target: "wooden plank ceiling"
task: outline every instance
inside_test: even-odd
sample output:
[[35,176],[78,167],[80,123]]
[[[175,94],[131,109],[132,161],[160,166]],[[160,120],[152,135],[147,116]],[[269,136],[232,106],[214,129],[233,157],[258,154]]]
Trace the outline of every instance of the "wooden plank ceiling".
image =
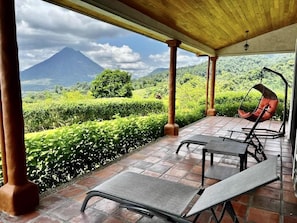
[[[164,42],[170,39],[179,39],[182,43],[181,48],[191,51],[199,55],[209,55],[214,56],[268,53],[293,52],[295,49],[295,44],[297,36],[297,0],[291,0],[185,0],[81,0],[45,0],[47,1],[92,17],[130,30]],[[246,30],[248,30],[248,38],[249,48],[246,52],[243,47],[246,39]]]

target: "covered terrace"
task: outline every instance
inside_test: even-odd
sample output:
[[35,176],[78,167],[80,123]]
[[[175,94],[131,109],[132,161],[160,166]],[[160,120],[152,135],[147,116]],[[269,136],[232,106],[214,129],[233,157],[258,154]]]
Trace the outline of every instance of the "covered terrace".
[[[86,192],[115,175],[126,170],[185,184],[196,187],[201,186],[202,152],[201,146],[190,145],[189,149],[184,145],[177,155],[176,150],[181,141],[195,134],[204,134],[218,136],[229,136],[229,130],[238,130],[242,127],[250,127],[252,123],[244,119],[213,116],[209,116],[180,130],[179,136],[175,137],[166,136],[136,151],[109,165],[77,179],[52,191],[48,192],[40,196],[40,204],[35,211],[19,216],[12,216],[2,213],[0,215],[0,222],[5,223],[11,222],[46,223],[100,223],[162,223],[167,221],[155,217],[151,219],[127,210],[119,208],[119,204],[108,200],[97,197],[91,199],[84,214],[79,212]],[[292,164],[290,143],[285,137],[276,139],[262,139],[267,156],[281,155],[278,165],[278,170],[281,180],[260,188],[255,191],[247,193],[232,200],[236,212],[239,216],[240,223],[292,223],[297,221],[297,199],[294,195],[291,176]],[[219,165],[233,167],[238,167],[238,157],[216,155],[215,162]],[[261,127],[277,130],[281,123],[277,121],[268,121],[263,123]],[[205,223],[213,222],[210,217],[210,211],[206,211],[199,217],[198,222]],[[253,157],[248,157],[248,167],[255,165],[256,161]],[[210,185],[217,181],[207,178],[205,184]],[[222,222],[231,222],[231,218],[226,214]],[[205,166],[209,167],[209,155]]]
[[[249,1],[231,0],[188,1],[176,0],[161,1],[127,0],[110,1],[106,0],[47,0],[49,2],[106,22],[122,27],[168,44],[170,49],[169,96],[168,124],[164,128],[168,136],[155,143],[152,150],[157,149],[161,153],[165,150],[172,153],[182,136],[183,131],[188,134],[186,130],[180,131],[178,125],[175,124],[175,92],[176,52],[179,47],[192,52],[198,56],[203,55],[209,57],[208,79],[206,95],[209,95],[209,102],[207,106],[207,114],[212,116],[216,113],[214,104],[215,92],[216,60],[222,56],[270,53],[295,52],[297,33],[297,2],[293,0],[253,0]],[[23,116],[19,76],[18,55],[14,5],[14,1],[0,0],[1,76],[1,113],[0,120],[1,152],[3,163],[2,167],[5,173],[4,186],[0,188],[0,210],[13,215],[28,214],[38,206],[40,211],[32,212],[35,216],[42,212],[42,205],[50,209],[55,202],[43,200],[39,206],[38,186],[28,181],[26,174],[26,157],[24,145]],[[289,178],[295,143],[297,106],[296,99],[297,92],[294,84],[289,116],[289,124],[286,136],[269,143],[267,149],[272,148],[282,153],[282,159],[286,158],[280,168],[288,171],[283,179]],[[296,198],[292,192],[293,184],[288,180],[284,187],[278,184],[271,187],[286,188],[290,193],[277,197],[281,207],[271,222],[283,221],[290,222],[290,215],[296,215]],[[187,161],[192,165],[193,160],[199,164],[199,155],[193,153],[170,157],[178,164],[184,165],[182,160]],[[243,218],[248,222],[258,222],[257,214],[248,208],[244,211]],[[215,130],[224,129],[234,122],[239,124],[237,120],[227,120]],[[150,155],[144,162],[153,162],[154,158],[148,150],[143,150],[140,154],[146,153]],[[4,221],[11,221],[15,219],[28,220],[20,218],[11,218],[2,213]],[[284,196],[290,200],[290,206],[284,205]],[[73,213],[68,209],[70,205],[66,202],[64,206],[66,212]],[[198,129],[203,128],[206,123],[198,122]],[[72,222],[83,222],[81,215]],[[259,200],[259,206],[266,206],[264,201]],[[60,218],[62,222],[68,222],[71,218],[64,219]],[[183,173],[179,180],[189,174]],[[96,181],[104,178],[90,178]],[[250,197],[246,201],[250,206]],[[259,211],[262,215],[266,211]],[[282,145],[286,145],[285,151]],[[197,178],[196,184],[200,184]],[[274,194],[267,191],[269,195]],[[61,207],[57,212],[62,211]]]

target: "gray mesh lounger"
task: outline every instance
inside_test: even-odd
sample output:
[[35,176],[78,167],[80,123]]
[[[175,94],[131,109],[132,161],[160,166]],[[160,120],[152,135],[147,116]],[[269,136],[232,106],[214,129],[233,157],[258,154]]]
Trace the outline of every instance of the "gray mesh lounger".
[[[253,157],[258,162],[260,162],[267,159],[267,157],[264,151],[264,147],[255,132],[257,126],[269,107],[268,104],[262,111],[261,113],[255,121],[253,127],[248,129],[250,130],[247,132],[243,131],[242,133],[246,135],[245,139],[243,140],[236,139],[232,138],[232,134],[235,132],[239,133],[241,132],[231,130],[230,133],[231,133],[230,137],[219,137],[204,135],[199,134],[191,136],[191,137],[182,141],[181,142],[176,151],[177,155],[179,151],[183,144],[187,144],[188,148],[190,144],[205,145],[211,141],[212,140],[222,140],[220,141],[227,140],[231,140],[244,143],[247,143],[255,148],[253,152],[247,151],[247,153]],[[259,159],[258,155],[262,156]]]
[[[171,222],[187,223],[196,222],[201,212],[205,210],[210,209],[216,222],[221,222],[226,211],[228,212],[234,222],[239,222],[231,203],[231,199],[237,196],[279,179],[277,172],[277,159],[272,157],[237,174],[204,189],[201,189],[162,179],[130,172],[123,172],[115,176],[89,191],[86,196],[81,208],[81,212],[85,212],[84,211],[90,198],[94,196],[98,196],[112,200],[119,203],[121,207],[137,212],[150,217],[157,216],[166,219]],[[215,215],[214,207],[223,203],[223,208],[219,217]],[[187,208],[192,201],[198,198],[197,194],[201,195],[189,210]]]
[[190,144],[203,145],[205,145],[211,141],[223,141],[224,139],[224,138],[213,136],[197,134],[198,135],[194,135],[184,140],[182,140],[176,151],[176,153],[177,155],[181,147],[186,143],[188,148]]
[[[263,160],[267,159],[267,157],[264,151],[264,147],[261,142],[257,136],[254,132],[256,127],[257,126],[255,125],[251,128],[250,132],[246,134],[246,138],[243,140],[236,139],[231,137],[234,132],[236,132],[241,133],[238,131],[229,131],[231,132],[231,136],[229,137],[225,137],[213,136],[198,134],[192,136],[184,140],[182,140],[176,151],[177,155],[181,147],[185,144],[187,144],[188,149],[191,143],[192,144],[200,145],[204,146],[210,142],[211,141],[224,141],[226,140],[239,142],[243,143],[247,143],[253,147],[254,147],[254,151],[253,152],[249,151],[246,152],[253,157],[257,162],[261,162]],[[260,158],[257,156],[260,155]]]

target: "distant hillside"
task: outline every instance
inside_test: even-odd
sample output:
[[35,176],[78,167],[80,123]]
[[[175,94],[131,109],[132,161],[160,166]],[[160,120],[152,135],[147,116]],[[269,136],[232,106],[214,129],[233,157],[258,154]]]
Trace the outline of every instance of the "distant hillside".
[[[292,83],[294,67],[294,54],[272,54],[270,55],[261,55],[224,57],[218,58],[217,62],[216,73],[217,71],[216,85],[226,85],[222,88],[229,89],[241,89],[246,88],[256,82],[260,82],[259,74],[262,68],[266,67],[283,74],[289,83]],[[168,69],[163,71],[146,76],[133,81],[133,85],[134,89],[140,89],[158,86],[162,90],[168,83]],[[194,66],[184,67],[177,69],[177,83],[186,74],[196,75],[202,77],[206,77],[207,69],[207,62],[205,62]],[[279,79],[276,75],[268,74],[263,78],[263,82],[272,82],[279,81]]]
[[154,70],[147,75],[147,76],[151,76],[155,74],[161,73],[162,72],[167,71],[170,69],[168,68],[158,68]]
[[57,85],[66,86],[64,87],[72,86],[79,82],[89,82],[93,80],[96,75],[102,72],[104,68],[94,62],[87,57],[79,51],[66,47],[48,59],[25,70],[20,73],[22,88],[23,91],[40,91],[49,89],[53,88]]

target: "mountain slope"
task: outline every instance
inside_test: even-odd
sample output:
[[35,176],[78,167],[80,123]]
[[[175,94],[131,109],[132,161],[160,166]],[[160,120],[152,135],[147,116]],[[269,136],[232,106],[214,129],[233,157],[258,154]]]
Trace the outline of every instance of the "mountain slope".
[[[288,54],[280,54],[260,55],[225,57],[218,58],[216,72],[216,88],[225,85],[225,90],[232,89],[237,90],[248,86],[252,86],[255,82],[261,82],[259,75],[262,68],[266,67],[283,74],[291,86],[293,81],[294,59],[294,54]],[[163,89],[168,85],[168,70],[163,71],[146,76],[133,81],[133,85],[134,89],[140,89],[153,87]],[[177,83],[180,82],[185,74],[190,74],[205,77],[207,72],[207,62],[193,66],[178,68],[176,72]],[[281,80],[278,76],[271,74],[265,74],[263,78],[263,82],[271,82],[271,85],[279,85],[279,88],[283,88],[282,85]],[[156,91],[161,91],[157,89]]]
[[151,72],[147,75],[145,76],[151,76],[162,72],[167,71],[170,69],[168,68],[157,68]]
[[79,82],[89,82],[93,80],[96,75],[102,72],[104,68],[94,62],[80,52],[75,50],[71,48],[66,47],[48,59],[25,70],[21,72],[20,76],[22,84],[22,90],[44,90],[52,88],[57,85],[61,85],[66,87],[74,85]]

